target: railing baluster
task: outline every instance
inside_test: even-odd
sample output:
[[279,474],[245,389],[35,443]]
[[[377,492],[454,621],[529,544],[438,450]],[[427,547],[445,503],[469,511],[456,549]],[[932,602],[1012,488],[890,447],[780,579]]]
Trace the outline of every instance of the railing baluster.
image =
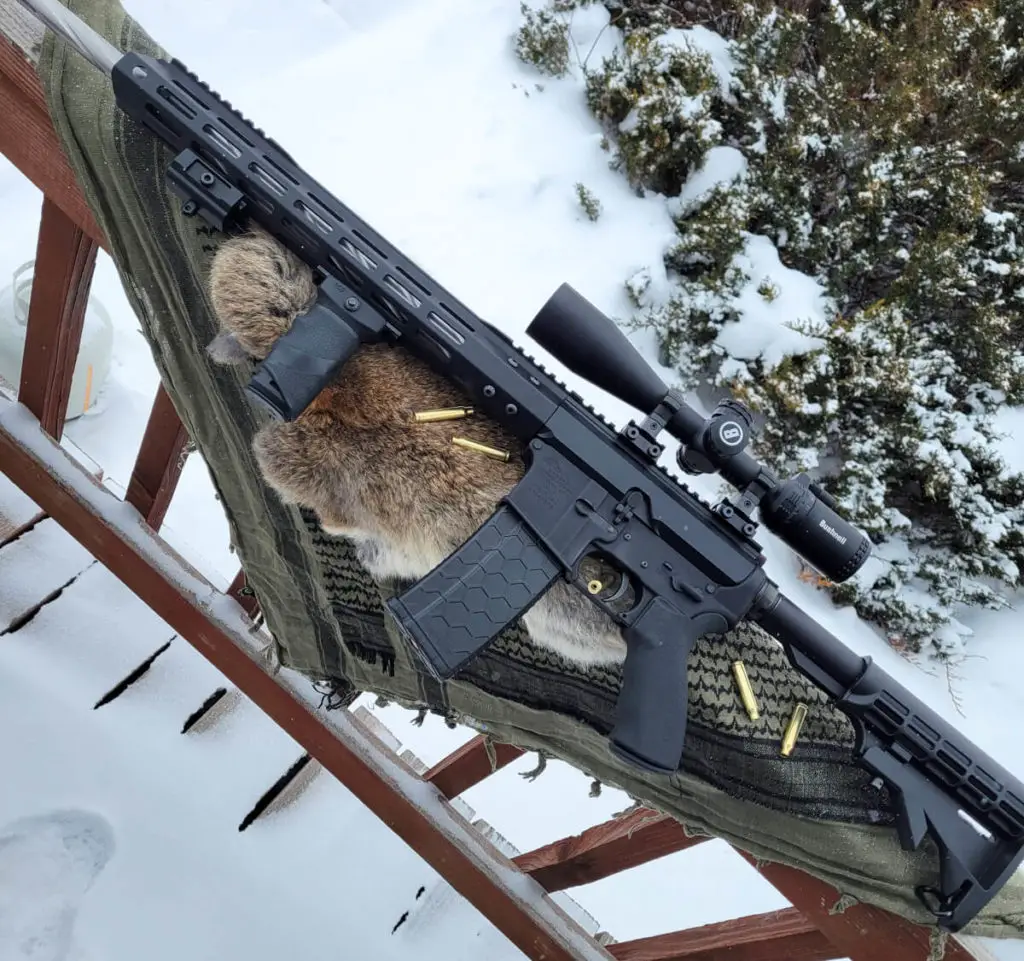
[[59,440],[62,435],[97,251],[97,244],[53,202],[47,197],[43,204],[34,271],[18,399],[34,413],[47,433]]
[[183,467],[182,454],[188,441],[188,435],[162,383],[158,389],[124,499],[139,511],[154,530],[159,530],[167,513]]
[[514,858],[518,867],[535,878],[547,891],[552,892],[590,883],[681,850],[695,846],[709,839],[705,836],[688,836],[679,822],[649,809],[641,808],[623,817],[604,822],[586,830],[579,835],[564,838]]
[[[844,956],[825,936],[796,909],[792,908],[703,926],[668,934],[609,945],[608,950],[619,961],[833,961]],[[888,956],[880,953],[875,961],[882,961]]]
[[252,594],[242,593],[247,585],[244,569],[240,569],[225,593],[234,599],[240,604],[250,617],[255,618],[259,610],[259,604],[257,598]]
[[479,735],[440,761],[424,775],[424,779],[433,784],[449,799],[463,793],[503,767],[522,756],[525,752],[518,747],[499,743],[494,745],[497,762],[496,768],[492,771],[491,762],[487,754],[483,735]]
[[[924,959],[931,956],[930,933],[927,928],[868,904],[855,903],[843,910],[834,910],[840,899],[839,893],[830,885],[797,869],[779,863],[759,861],[748,853],[736,848],[737,852],[763,876],[838,948],[841,956],[856,961],[878,961],[882,959]],[[974,953],[964,946],[954,935],[947,940],[943,961],[978,961]]]

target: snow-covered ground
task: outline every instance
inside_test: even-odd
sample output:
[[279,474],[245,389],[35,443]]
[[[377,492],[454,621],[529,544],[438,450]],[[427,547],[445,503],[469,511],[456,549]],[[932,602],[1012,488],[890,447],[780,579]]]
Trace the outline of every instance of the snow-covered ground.
[[[156,661],[152,673],[104,710],[90,710],[100,694],[170,637],[164,624],[128,602],[103,603],[115,590],[110,576],[93,564],[50,609],[17,633],[0,639],[0,730],[26,725],[25,738],[0,737],[0,961],[28,958],[178,961],[183,958],[329,956],[342,945],[354,956],[515,956],[519,954],[333,780],[319,776],[298,804],[238,835],[240,815],[301,752],[256,710],[243,705],[205,741],[180,737],[180,722],[218,684],[216,674],[179,639]],[[473,309],[515,337],[618,424],[635,412],[571,374],[528,341],[523,331],[547,297],[566,280],[612,317],[626,314],[623,281],[644,268],[663,286],[662,252],[675,236],[667,205],[660,197],[637,198],[609,167],[577,77],[556,81],[537,76],[513,57],[510,38],[520,22],[519,0],[127,0],[125,6],[159,41],[291,152],[296,160]],[[1024,672],[1021,611],[968,613],[961,619],[977,632],[952,678],[933,664],[903,659],[854,617],[797,580],[793,555],[766,535],[769,574],[798,602],[855,650],[873,658],[1013,772],[1024,774],[1023,708],[1016,684]],[[785,906],[785,901],[722,842],[711,842],[571,893],[619,941]],[[93,291],[115,318],[114,362],[96,409],[68,425],[67,436],[102,467],[115,485],[126,485],[159,378],[107,256],[100,255]],[[556,761],[533,783],[520,777],[536,760],[527,756],[468,792],[464,799],[521,851],[583,829],[629,805],[618,791],[590,799],[588,779]],[[238,568],[203,460],[190,457],[163,530],[171,543],[214,581],[225,586]],[[7,229],[0,235],[0,286],[34,251],[41,196],[5,161],[0,164],[0,200]],[[429,765],[470,738],[431,717],[418,729],[407,712],[365,704]],[[751,244],[750,257],[759,257],[793,309],[814,312],[816,292],[807,279],[772,267],[770,244]],[[602,7],[576,13],[573,33],[581,56],[599,57],[614,41]],[[90,560],[57,531],[34,532],[54,542],[23,570],[42,571],[60,553],[62,565],[85,567]],[[69,905],[79,906],[73,947],[25,939],[50,928]],[[1005,416],[1005,452],[1024,467],[1024,411]],[[576,203],[575,183],[583,182],[603,206],[599,221],[590,222]],[[989,942],[1000,959],[1024,959],[1024,943]],[[0,605],[11,583],[6,551],[0,563]],[[389,929],[406,909],[414,921],[392,937]],[[635,334],[635,344],[654,362],[653,340]],[[74,598],[80,606],[75,624],[60,620]],[[763,327],[750,333],[764,345],[774,342]],[[713,482],[698,479],[696,489],[714,495]],[[135,721],[127,726],[116,718],[131,707]]]
[[[170,961],[229,958],[331,957],[342,945],[356,956],[398,960],[414,949],[469,961],[483,948],[502,961],[522,956],[512,945],[333,778],[312,765],[297,781],[287,800],[239,831],[252,806],[303,753],[297,744],[249,701],[51,520],[46,520],[1,552],[0,633],[57,587],[68,585],[62,594],[0,643],[0,751],[6,781],[0,801],[0,957],[7,961],[92,961],[137,958]],[[183,735],[186,720],[221,686],[230,689],[214,713]],[[0,510],[9,517],[23,499],[0,477]],[[155,653],[149,672],[114,698],[116,685]]]

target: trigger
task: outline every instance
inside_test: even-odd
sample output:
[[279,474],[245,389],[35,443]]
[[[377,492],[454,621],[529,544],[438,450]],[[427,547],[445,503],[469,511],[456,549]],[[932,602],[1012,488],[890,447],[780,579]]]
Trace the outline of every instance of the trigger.
[[611,614],[621,614],[634,608],[637,602],[636,593],[628,575],[624,574],[616,565],[599,553],[592,553],[584,556],[579,563],[575,576],[577,584],[594,602]]
[[721,635],[727,633],[730,629],[731,625],[723,615],[716,612],[707,612],[697,616],[694,620],[699,633],[698,636],[713,635]]

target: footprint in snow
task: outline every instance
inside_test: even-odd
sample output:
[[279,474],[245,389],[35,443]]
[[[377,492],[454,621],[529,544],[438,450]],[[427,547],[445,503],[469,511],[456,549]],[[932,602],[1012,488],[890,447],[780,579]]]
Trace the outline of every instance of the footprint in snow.
[[0,826],[0,957],[8,961],[85,961],[85,957],[73,944],[73,929],[83,898],[114,852],[115,845],[113,829],[104,818],[87,811],[63,810],[43,815],[22,818]]

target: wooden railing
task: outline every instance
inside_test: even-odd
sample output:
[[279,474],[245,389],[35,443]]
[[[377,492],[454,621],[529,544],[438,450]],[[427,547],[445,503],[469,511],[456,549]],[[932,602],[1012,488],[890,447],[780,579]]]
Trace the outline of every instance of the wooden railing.
[[[187,435],[166,392],[158,389],[125,497],[145,522],[136,532],[110,523],[104,506],[116,499],[58,447],[97,249],[107,246],[62,153],[31,61],[16,43],[0,37],[0,149],[44,194],[35,273],[48,282],[34,285],[18,399],[46,432],[26,441],[24,433],[0,418],[0,469],[317,760],[382,819],[530,958],[558,961],[617,958],[623,961],[820,961],[847,957],[855,961],[926,961],[931,955],[929,930],[863,903],[833,912],[840,895],[834,888],[800,871],[739,853],[792,903],[792,908],[602,947],[544,895],[587,884],[699,844],[706,838],[688,836],[675,819],[644,808],[508,860],[447,803],[523,754],[517,747],[497,745],[495,766],[478,736],[420,777],[342,710],[323,716],[289,680],[271,675],[253,654],[248,622],[258,612],[240,571],[226,593],[240,606],[198,600],[215,590],[173,553],[157,534],[175,491]],[[978,961],[979,956],[956,938],[948,939],[943,961]],[[514,874],[524,874],[536,881],[538,898],[525,898]],[[424,801],[421,780],[436,788],[431,802]]]

